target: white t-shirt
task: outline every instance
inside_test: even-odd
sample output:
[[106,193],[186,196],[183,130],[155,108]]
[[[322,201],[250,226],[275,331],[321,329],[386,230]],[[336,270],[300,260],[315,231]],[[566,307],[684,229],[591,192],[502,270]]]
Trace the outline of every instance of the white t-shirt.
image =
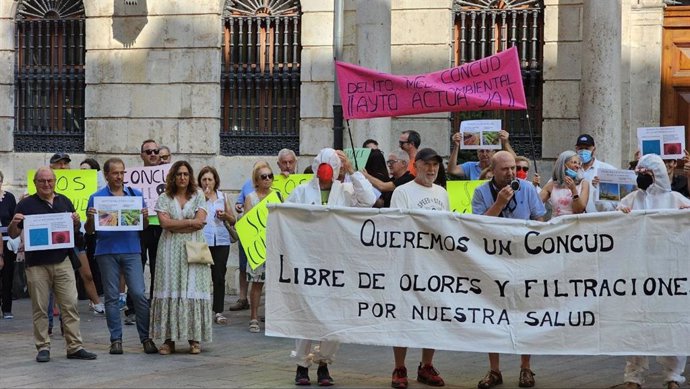
[[414,181],[412,181],[398,187],[393,191],[390,208],[409,209],[441,210],[450,211],[448,192],[442,187],[435,184],[431,187],[426,187],[419,184]]

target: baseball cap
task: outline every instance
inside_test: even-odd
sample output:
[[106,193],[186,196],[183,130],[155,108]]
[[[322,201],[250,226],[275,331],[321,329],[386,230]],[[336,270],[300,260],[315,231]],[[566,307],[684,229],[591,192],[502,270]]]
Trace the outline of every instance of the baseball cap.
[[421,160],[422,160],[426,162],[433,159],[437,160],[438,163],[442,163],[442,157],[437,154],[433,149],[429,148],[425,148],[418,150],[416,155],[415,158],[415,162]]
[[50,159],[50,164],[53,164],[59,162],[57,161],[66,160],[68,163],[72,161],[71,160],[68,154],[66,153],[58,152],[60,153],[55,153]]
[[576,146],[594,146],[595,144],[593,137],[588,134],[583,134],[579,135],[576,142]]

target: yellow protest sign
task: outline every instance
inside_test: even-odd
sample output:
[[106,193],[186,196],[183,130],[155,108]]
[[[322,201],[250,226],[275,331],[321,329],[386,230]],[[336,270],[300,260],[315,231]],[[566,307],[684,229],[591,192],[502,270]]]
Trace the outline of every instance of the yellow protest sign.
[[486,182],[486,180],[474,180],[470,181],[447,181],[446,187],[450,200],[450,208],[452,212],[472,214],[472,206],[471,204],[473,195],[476,188]]
[[235,225],[238,234],[250,266],[255,269],[264,263],[266,259],[266,226],[268,218],[268,210],[266,206],[267,203],[281,203],[276,191],[273,191],[243,216]]
[[[60,169],[52,171],[56,174],[55,192],[63,195],[71,200],[82,221],[86,221],[86,212],[88,200],[91,194],[95,193],[98,189],[97,182],[97,171],[92,169]],[[27,185],[28,193],[32,194],[36,193],[36,188],[34,182],[34,177],[37,170],[29,170],[27,173]]]
[[283,176],[282,174],[274,175],[274,182],[273,180],[272,190],[279,192],[283,200],[287,198],[292,191],[298,186],[312,179],[314,174],[292,174],[287,177]]

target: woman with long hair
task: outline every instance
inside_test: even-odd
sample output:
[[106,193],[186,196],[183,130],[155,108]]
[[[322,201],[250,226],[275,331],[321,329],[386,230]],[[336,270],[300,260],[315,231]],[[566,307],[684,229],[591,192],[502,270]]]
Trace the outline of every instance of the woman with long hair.
[[167,174],[165,192],[159,197],[155,207],[163,231],[158,246],[151,312],[150,334],[153,339],[165,340],[159,349],[160,354],[167,355],[175,352],[175,340],[187,340],[190,346],[189,354],[197,354],[201,352],[200,341],[212,341],[211,269],[205,264],[188,264],[185,245],[186,241],[204,242],[205,238],[202,230],[206,221],[205,196],[196,186],[192,168],[187,161],[181,160],[174,163]]

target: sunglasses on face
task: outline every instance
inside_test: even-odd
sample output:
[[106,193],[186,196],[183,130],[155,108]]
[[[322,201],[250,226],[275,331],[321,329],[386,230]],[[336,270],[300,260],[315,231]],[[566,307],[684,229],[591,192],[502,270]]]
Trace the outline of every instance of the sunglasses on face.
[[273,179],[274,177],[274,175],[272,174],[261,174],[260,177],[263,180]]
[[148,155],[156,154],[157,155],[159,154],[159,150],[157,149],[146,149],[148,150],[144,150],[143,152]]
[[402,146],[408,143],[411,143],[408,141],[399,141],[399,145]]
[[170,155],[160,155],[161,160],[162,159],[166,159],[170,158]]
[[529,171],[529,167],[520,166],[516,166],[516,171],[522,171],[527,172]]

